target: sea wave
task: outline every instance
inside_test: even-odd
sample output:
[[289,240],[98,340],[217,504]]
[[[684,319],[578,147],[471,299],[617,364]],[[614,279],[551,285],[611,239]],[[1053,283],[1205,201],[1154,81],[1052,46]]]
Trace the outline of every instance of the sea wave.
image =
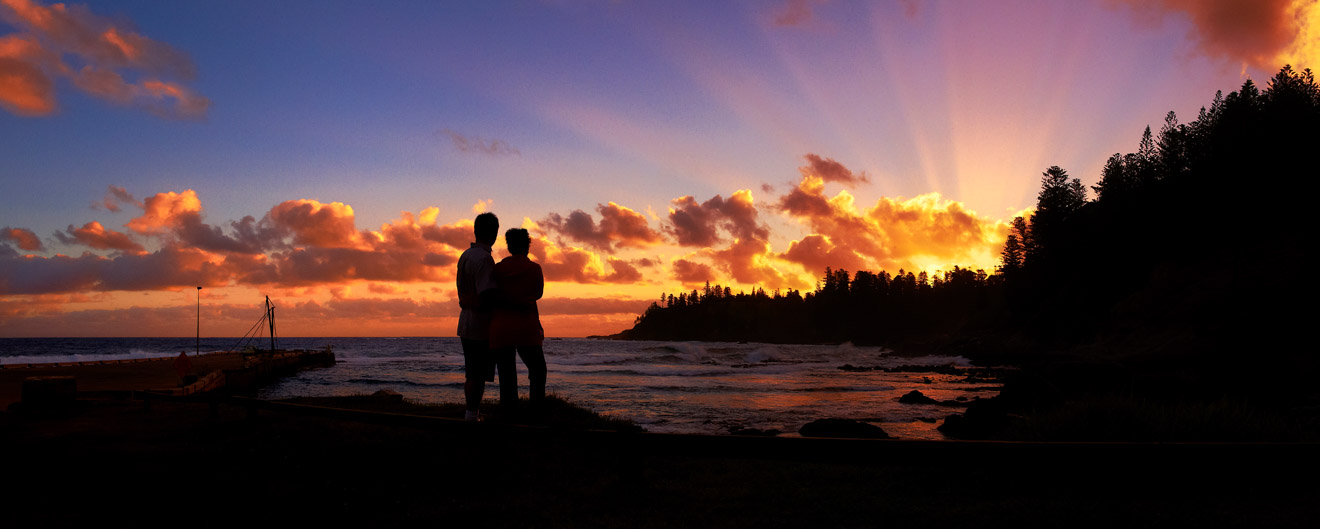
[[171,352],[150,352],[134,349],[126,353],[99,353],[56,355],[24,355],[0,357],[0,364],[8,365],[13,364],[58,363],[89,362],[99,362],[117,360],[163,358],[175,357],[179,353]]
[[350,384],[371,385],[375,386],[380,385],[399,385],[415,387],[462,387],[464,382],[441,382],[437,383],[427,382],[422,382],[404,379],[386,379],[364,378],[353,378],[342,381],[345,383]]
[[677,367],[662,367],[648,368],[640,366],[634,369],[616,369],[612,368],[600,369],[575,369],[570,372],[581,375],[602,375],[625,376],[654,377],[716,377],[730,375],[733,370],[725,369],[696,369]]

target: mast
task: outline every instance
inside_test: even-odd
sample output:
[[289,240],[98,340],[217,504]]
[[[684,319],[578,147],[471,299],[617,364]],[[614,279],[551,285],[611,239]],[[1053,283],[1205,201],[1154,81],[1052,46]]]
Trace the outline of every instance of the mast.
[[197,313],[196,344],[195,355],[200,355],[200,292],[202,289],[201,285],[197,287]]
[[265,303],[266,304],[267,316],[270,334],[270,349],[273,353],[275,349],[275,338],[276,334],[275,327],[275,307],[269,299],[269,296],[266,296]]

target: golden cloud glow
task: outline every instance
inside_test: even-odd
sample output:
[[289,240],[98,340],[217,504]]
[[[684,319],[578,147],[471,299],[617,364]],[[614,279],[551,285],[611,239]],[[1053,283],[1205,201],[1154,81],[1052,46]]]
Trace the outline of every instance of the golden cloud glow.
[[201,203],[195,191],[190,189],[179,193],[171,192],[159,193],[144,200],[144,213],[131,221],[125,226],[138,233],[145,234],[157,233],[161,231],[182,224],[181,216],[201,212]]
[[818,273],[826,266],[877,269],[933,270],[957,265],[993,269],[1008,230],[1007,222],[984,218],[967,209],[959,202],[945,199],[939,193],[927,193],[909,199],[882,197],[865,212],[859,211],[851,194],[844,190],[831,197],[825,195],[825,180],[814,172],[804,170],[801,182],[779,200],[778,208],[807,225],[815,233],[792,244],[781,257],[801,264],[809,272]]
[[[215,302],[233,292],[233,300],[273,293],[284,298],[307,334],[335,334],[356,315],[372,314],[384,322],[363,334],[448,334],[458,310],[453,306],[454,264],[473,238],[471,218],[441,224],[439,208],[407,212],[373,230],[357,227],[355,209],[347,203],[302,199],[281,201],[261,215],[213,225],[204,220],[202,201],[194,190],[158,193],[139,202],[125,188],[110,186],[95,209],[113,212],[128,204],[142,209],[120,232],[92,220],[55,233],[61,243],[88,248],[79,256],[45,255],[39,239],[30,230],[6,227],[0,234],[0,308],[36,296],[101,296],[67,315],[0,314],[5,321],[23,321],[26,329],[82,321],[122,309],[148,320],[166,321],[177,312],[170,293],[204,285]],[[958,265],[992,269],[1008,224],[984,218],[935,192],[910,198],[882,197],[863,210],[849,191],[826,192],[828,185],[847,186],[867,183],[864,176],[827,157],[807,156],[800,183],[768,203],[758,203],[747,188],[701,201],[690,195],[672,200],[667,217],[653,218],[612,201],[598,205],[595,216],[577,210],[566,217],[547,215],[540,223],[524,216],[520,225],[532,231],[531,257],[542,266],[548,285],[544,324],[551,335],[603,334],[620,331],[657,291],[681,291],[708,281],[742,289],[807,289],[824,268],[929,271]],[[774,237],[766,219],[772,216],[797,223],[805,234]],[[148,308],[127,292],[159,300]],[[508,253],[497,242],[496,259]],[[13,246],[39,254],[18,255]],[[385,298],[355,297],[354,292]]]

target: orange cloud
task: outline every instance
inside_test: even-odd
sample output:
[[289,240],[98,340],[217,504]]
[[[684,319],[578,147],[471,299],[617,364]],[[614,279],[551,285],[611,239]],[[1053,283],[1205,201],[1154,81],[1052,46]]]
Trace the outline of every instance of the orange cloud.
[[[289,200],[276,205],[259,221],[250,215],[228,223],[228,230],[202,222],[202,204],[194,191],[158,193],[141,202],[143,213],[125,225],[135,234],[160,242],[160,250],[150,254],[128,234],[109,230],[96,221],[55,233],[66,244],[81,244],[97,250],[121,250],[135,255],[100,256],[88,252],[79,257],[26,258],[6,246],[0,247],[0,273],[6,274],[0,294],[33,294],[103,290],[146,290],[178,288],[182,286],[271,285],[294,287],[361,281],[391,282],[452,281],[458,247],[461,232],[470,240],[471,220],[448,226],[434,225],[438,210],[430,207],[417,216],[404,211],[400,219],[382,226],[380,231],[358,230],[351,207],[341,203],[324,204],[314,200]],[[642,276],[627,261],[620,260],[583,278],[587,282],[635,282]],[[28,229],[6,228],[3,238],[28,247],[40,243]],[[132,201],[132,194],[112,186],[103,202],[113,206]]]
[[602,217],[598,225],[591,215],[581,210],[575,210],[565,218],[553,212],[542,222],[546,227],[570,239],[601,250],[630,247],[635,248],[643,248],[664,242],[662,235],[651,228],[645,215],[610,201],[607,205],[598,205],[597,210]]
[[[53,113],[55,109],[54,78],[60,77],[70,78],[74,86],[93,96],[119,104],[134,104],[163,117],[198,118],[204,115],[211,102],[176,82],[161,80],[161,75],[190,81],[196,73],[193,64],[186,55],[166,45],[121,28],[114,20],[92,14],[85,6],[58,4],[43,6],[28,0],[0,0],[0,18],[23,32],[0,37],[0,105],[17,115],[38,116]],[[84,65],[76,72],[64,62],[65,55],[73,55],[73,63]],[[136,81],[125,80],[125,73],[142,74]]]
[[81,244],[96,249],[118,250],[137,253],[145,251],[143,246],[132,240],[124,233],[106,229],[98,222],[92,221],[79,228],[69,225],[65,232],[56,232],[55,237],[65,244]]
[[1317,67],[1314,61],[1320,57],[1320,4],[1313,0],[1122,0],[1136,15],[1158,19],[1169,13],[1182,13],[1187,15],[1194,25],[1189,36],[1203,55],[1224,58],[1269,71],[1275,70],[1285,64],[1293,64],[1302,67]]
[[[373,294],[398,294],[398,282],[450,283],[458,255],[472,239],[472,221],[465,219],[446,225],[437,224],[438,208],[406,213],[374,230],[357,228],[353,208],[343,203],[303,199],[283,201],[259,219],[249,216],[217,226],[203,222],[203,207],[195,191],[157,193],[138,203],[125,189],[111,186],[101,204],[109,210],[130,202],[143,209],[122,234],[94,222],[66,228],[55,237],[97,250],[119,250],[121,254],[42,257],[20,255],[9,245],[0,246],[0,295],[24,295],[92,291],[173,289],[196,285],[213,286],[241,285],[268,288],[340,287],[365,281]],[[687,257],[669,261],[671,278],[687,283],[714,281],[719,277],[738,283],[770,289],[809,287],[801,269],[815,274],[826,266],[855,269],[927,269],[944,264],[992,266],[1007,227],[981,218],[958,203],[931,194],[908,199],[882,198],[864,212],[857,209],[847,191],[826,197],[824,173],[835,183],[863,182],[863,178],[828,158],[810,156],[801,182],[771,206],[813,230],[780,253],[772,250],[768,229],[749,190],[738,190],[727,198],[717,195],[701,203],[690,195],[674,200],[662,228],[683,245],[707,244]],[[541,226],[525,217],[522,225],[533,231],[532,257],[541,265],[547,281],[595,285],[636,285],[649,280],[643,269],[659,267],[659,259],[618,256],[552,240]],[[599,205],[600,221],[578,211],[587,223],[552,217],[545,224],[549,230],[594,242],[601,250],[651,245],[665,238],[644,215],[614,203]],[[25,248],[39,248],[40,242],[30,231],[7,227],[3,238]],[[160,249],[148,253],[148,240]]]
[[778,209],[806,224],[815,233],[791,244],[781,257],[803,265],[807,271],[817,273],[826,266],[859,269],[921,269],[959,264],[989,268],[995,265],[997,253],[1007,234],[1007,224],[978,216],[958,202],[944,199],[937,193],[924,194],[910,199],[881,197],[867,212],[858,211],[851,194],[843,190],[832,197],[825,196],[825,179],[816,172],[804,170],[801,182],[779,200]]
[[[439,228],[434,225],[434,207],[424,211],[420,220],[410,212],[402,212],[400,219],[382,226],[380,231],[373,233],[374,238],[379,244],[402,249],[418,249],[426,247],[433,242],[440,242],[427,237],[428,228]],[[461,231],[462,227],[453,227]],[[429,216],[430,222],[425,222]]]
[[855,271],[867,268],[863,258],[850,249],[836,246],[827,236],[816,234],[805,236],[802,240],[791,242],[788,250],[779,256],[785,260],[801,264],[808,273],[821,274],[826,267]]
[[639,314],[650,304],[649,300],[609,298],[545,298],[537,302],[539,313],[543,315],[582,315],[605,314],[627,314],[634,315]]
[[848,169],[842,164],[830,158],[825,158],[815,154],[809,153],[803,157],[809,164],[798,168],[803,177],[817,177],[826,182],[837,182],[853,187],[859,183],[870,183],[869,177],[864,173],[855,173]]
[[43,251],[44,247],[40,239],[30,230],[23,228],[12,228],[7,226],[0,230],[0,240],[5,240],[12,241],[17,245],[19,249],[30,251]]
[[56,108],[54,81],[43,69],[39,57],[43,52],[35,40],[29,37],[20,35],[9,35],[0,38],[0,106],[12,113],[22,116],[38,116],[53,113]]
[[866,218],[881,229],[890,255],[904,257],[926,255],[952,261],[976,261],[974,253],[978,250],[993,250],[1001,246],[1007,234],[1007,224],[979,217],[976,213],[966,209],[960,202],[944,199],[937,193],[928,193],[907,200],[882,198],[866,213]]
[[702,283],[715,280],[716,275],[713,269],[710,265],[685,259],[676,259],[673,264],[673,278],[681,282],[689,284],[696,283]]
[[[664,227],[682,246],[700,246],[705,248],[701,253],[713,261],[716,266],[736,282],[768,288],[800,288],[806,284],[792,274],[786,274],[774,265],[778,258],[773,252],[768,242],[770,230],[762,221],[750,190],[745,189],[734,192],[727,200],[718,195],[700,204],[690,195],[672,200],[669,210],[669,225]],[[693,282],[697,279],[708,280],[714,275],[714,267],[679,258],[674,264],[674,277],[685,282]],[[734,241],[727,247],[719,250],[712,248],[725,238],[720,233],[727,233]]]
[[361,237],[356,228],[352,207],[339,202],[324,203],[314,200],[286,200],[273,207],[267,214],[267,218],[274,226],[291,232],[295,243],[322,247],[339,248],[350,248],[358,246],[361,242]]
[[200,212],[202,208],[198,197],[195,191],[190,189],[180,193],[170,192],[153,195],[144,201],[144,214],[131,220],[126,226],[133,231],[142,234],[149,234],[158,233],[170,228],[176,227],[182,223],[181,217]]
[[142,101],[142,106],[152,112],[163,117],[177,117],[193,119],[203,117],[210,105],[210,100],[195,93],[181,84],[157,79],[148,79],[141,82],[133,91],[133,95]]
[[193,286],[217,287],[227,285],[234,274],[221,263],[213,262],[208,254],[198,250],[169,247],[150,253],[124,253],[111,258],[102,257],[89,252],[77,257],[58,255],[49,258],[35,257],[0,259],[0,295],[25,294],[36,294],[123,290],[130,291],[160,290]]
[[786,274],[772,264],[776,256],[767,242],[754,239],[738,239],[726,249],[706,252],[733,280],[743,284],[759,286],[767,289],[784,288],[807,288],[807,284],[795,275]]
[[635,283],[643,280],[642,274],[638,271],[634,265],[625,260],[610,257],[606,259],[612,271],[603,280],[603,282],[610,283]]
[[[17,296],[10,301],[0,299],[0,336],[102,336],[132,333],[141,336],[191,336],[192,326],[179,324],[192,321],[197,310],[193,304],[158,307],[138,307],[60,311],[54,310],[67,303],[92,300],[86,296],[72,295]],[[361,335],[428,335],[453,333],[459,308],[455,301],[422,300],[409,298],[362,298],[340,297],[321,302],[315,301],[289,302],[281,305],[280,327],[284,335],[338,335],[350,324]],[[544,326],[550,336],[608,334],[624,327],[649,304],[649,300],[606,298],[547,298],[538,302]],[[251,327],[253,316],[261,314],[260,304],[209,304],[210,290],[204,290],[201,314],[203,335],[221,336],[239,335]],[[370,327],[359,326],[365,318],[374,322]]]
[[401,292],[401,288],[391,284],[385,283],[372,283],[368,285],[368,291],[373,293],[382,294],[397,294]]
[[439,242],[457,249],[467,249],[475,237],[473,231],[472,221],[466,220],[452,225],[440,226],[436,225],[424,226],[422,230],[422,237],[430,241]]
[[610,258],[604,263],[597,254],[583,248],[575,247],[562,247],[556,244],[537,228],[535,224],[530,224],[535,233],[529,253],[533,260],[540,264],[546,281],[559,281],[586,284],[608,283],[625,284],[642,281],[642,276],[631,263],[621,259]]
[[271,257],[276,274],[268,281],[284,286],[293,286],[337,283],[354,280],[401,282],[428,281],[444,281],[453,279],[453,272],[448,265],[457,260],[431,258],[431,253],[419,251],[400,251],[348,248],[304,247],[278,253]]

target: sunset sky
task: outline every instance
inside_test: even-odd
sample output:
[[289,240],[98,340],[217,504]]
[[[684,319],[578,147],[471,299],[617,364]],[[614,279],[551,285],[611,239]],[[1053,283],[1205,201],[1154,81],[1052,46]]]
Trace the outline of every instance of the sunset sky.
[[1043,169],[1054,164],[1092,185],[1109,154],[1134,151],[1144,126],[1158,129],[1170,109],[1185,123],[1220,90],[1234,91],[1248,76],[1263,84],[1284,63],[1310,68],[1316,57],[1320,11],[1315,0],[1207,1],[855,2],[839,1],[198,2],[123,1],[53,4],[30,0],[0,0],[0,336],[192,336],[199,285],[203,336],[240,336],[259,316],[264,294],[279,306],[283,336],[454,336],[457,316],[453,272],[477,211],[495,211],[503,228],[529,227],[548,282],[540,308],[547,336],[618,333],[660,293],[690,290],[708,280],[740,290],[810,289],[824,267],[938,272],[959,265],[993,270],[1009,220],[1033,204]]

